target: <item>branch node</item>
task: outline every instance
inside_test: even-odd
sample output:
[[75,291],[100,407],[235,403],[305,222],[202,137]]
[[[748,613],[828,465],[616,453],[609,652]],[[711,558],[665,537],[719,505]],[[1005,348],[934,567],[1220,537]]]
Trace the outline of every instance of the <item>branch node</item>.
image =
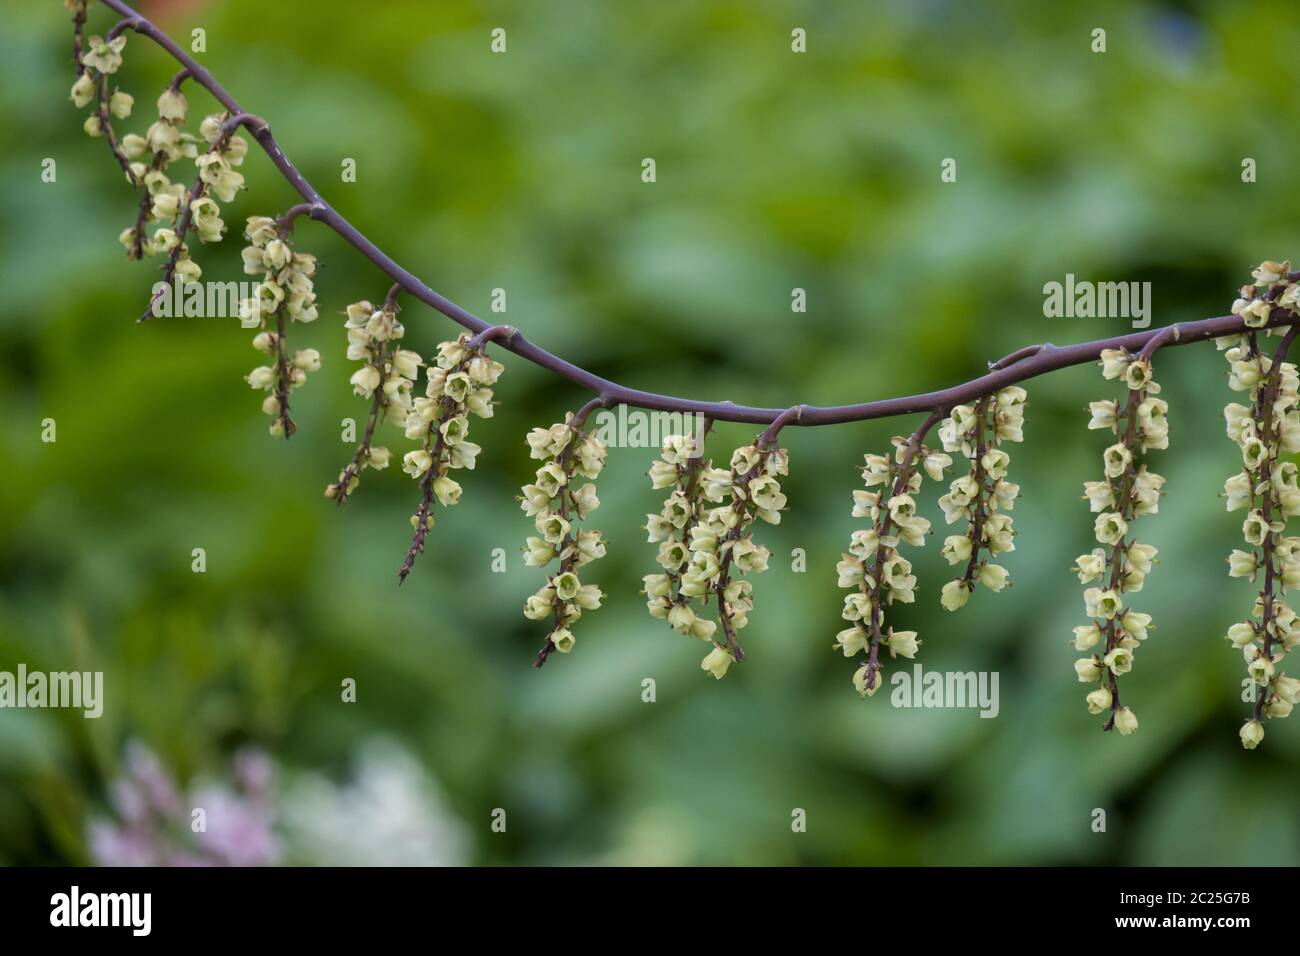
[[292,233],[294,221],[300,216],[306,214],[310,218],[315,219],[318,213],[323,210],[323,206],[318,203],[305,202],[295,205],[288,210],[276,221],[277,229],[282,235],[287,236]]
[[132,30],[139,31],[143,22],[142,18],[138,16],[130,16],[121,20],[112,27],[106,35],[105,40],[113,40],[127,30]]
[[400,308],[397,303],[398,296],[403,290],[401,283],[394,283],[387,293],[384,303],[384,311],[389,312],[399,312]]
[[760,448],[766,450],[771,448],[775,441],[780,430],[791,421],[798,423],[801,419],[806,406],[799,404],[790,408],[776,416],[769,426],[760,435],[757,443]]
[[[487,328],[473,336],[468,342],[466,347],[471,350],[481,350],[488,342],[499,341],[511,342],[518,335],[518,331],[515,327],[507,325],[495,325]],[[609,396],[601,396],[607,399]]]

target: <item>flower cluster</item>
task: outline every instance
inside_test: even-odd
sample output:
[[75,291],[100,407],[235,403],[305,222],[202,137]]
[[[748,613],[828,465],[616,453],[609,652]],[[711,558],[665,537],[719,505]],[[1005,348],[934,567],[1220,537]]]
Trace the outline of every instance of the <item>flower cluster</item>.
[[84,0],[71,0],[65,5],[73,13],[76,33],[74,43],[77,54],[77,76],[68,97],[78,110],[96,104],[83,123],[83,130],[92,138],[104,138],[132,187],[146,187],[136,225],[123,231],[120,237],[130,259],[139,259],[146,252],[142,221],[152,203],[150,197],[166,177],[161,172],[167,161],[165,156],[146,163],[141,161],[148,153],[147,141],[135,134],[130,134],[119,142],[113,124],[114,119],[128,119],[134,108],[134,97],[115,87],[110,91],[108,78],[120,68],[127,37],[123,35],[107,39],[95,35],[83,41],[82,32],[86,11]]
[[346,309],[347,359],[364,363],[350,378],[355,394],[371,402],[363,437],[349,463],[340,474],[338,480],[326,487],[325,496],[342,505],[360,483],[359,472],[366,468],[381,470],[389,465],[391,451],[386,447],[373,444],[375,429],[380,422],[389,420],[404,427],[413,408],[412,391],[423,361],[417,352],[400,349],[397,343],[404,337],[404,326],[398,321],[396,304],[390,299],[378,309],[367,300],[351,304]]
[[[131,260],[175,251],[177,261],[186,263],[175,268],[174,274],[183,282],[198,280],[200,269],[189,258],[178,231],[181,213],[190,203],[190,191],[183,183],[172,182],[167,171],[172,164],[183,158],[198,161],[200,157],[199,139],[183,129],[189,104],[178,85],[168,85],[157,101],[158,119],[148,127],[144,136],[129,132],[122,140],[122,151],[128,159],[133,180],[143,188],[135,224],[122,232],[119,239]],[[247,150],[246,140],[233,136],[222,150],[223,159],[230,166],[241,165]],[[212,217],[206,214],[204,236],[212,237]],[[150,234],[147,227],[160,224],[160,228]]]
[[952,463],[950,455],[925,448],[920,431],[910,439],[894,438],[894,456],[867,454],[862,472],[865,489],[853,490],[853,517],[871,519],[872,527],[853,532],[848,550],[837,565],[838,586],[852,590],[845,598],[842,616],[851,625],[837,634],[835,646],[847,657],[865,657],[853,676],[854,685],[862,697],[874,695],[883,682],[879,650],[883,644],[893,657],[913,658],[921,643],[915,631],[894,630],[884,624],[884,609],[895,602],[914,603],[916,582],[911,563],[899,553],[898,545],[922,546],[931,524],[917,513],[915,496],[922,486],[922,470],[937,482]]
[[[469,414],[487,419],[494,415],[493,386],[505,368],[486,354],[484,346],[475,344],[467,332],[457,338],[442,343],[428,368],[425,395],[411,400],[409,410],[405,410],[403,394],[417,374],[419,358],[401,350],[393,353],[392,375],[385,377],[375,365],[368,364],[351,378],[359,395],[382,389],[388,401],[403,409],[406,438],[420,441],[420,447],[403,455],[403,471],[420,482],[421,500],[410,520],[415,534],[399,574],[399,581],[406,579],[434,523],[432,505],[434,498],[445,508],[459,502],[463,489],[447,472],[456,469],[474,469],[481,446],[469,441]],[[389,321],[381,317],[380,326]]]
[[[244,176],[234,168],[242,165],[248,146],[246,140],[236,135],[228,115],[223,113],[207,116],[200,125],[200,135],[209,147],[201,152],[191,148],[191,137],[177,133],[186,156],[193,154],[199,173],[187,193],[183,187],[168,185],[168,195],[154,201],[148,216],[156,218],[172,216],[172,225],[156,231],[145,251],[149,254],[166,252],[168,256],[165,274],[169,280],[174,276],[181,284],[199,280],[202,270],[191,257],[184,237],[191,230],[204,244],[219,242],[224,236],[226,227],[218,200],[229,203],[244,186]],[[169,92],[159,99],[160,113],[184,115],[184,97],[177,91],[169,102]],[[264,271],[246,249],[244,249],[245,273],[256,275]],[[311,309],[311,318],[302,321],[314,320],[314,298],[308,294],[306,307]],[[159,122],[157,128],[177,132],[178,125]],[[288,235],[276,227],[276,237],[288,242]],[[253,217],[269,223],[264,229],[269,231],[275,222],[264,217]],[[159,148],[171,148],[164,142]]]
[[[181,130],[187,110],[186,99],[179,89],[167,88],[158,100],[160,118],[150,127],[145,138],[145,148],[151,150],[157,169],[147,169],[139,176],[150,204],[147,213],[141,203],[143,221],[137,224],[135,240],[142,243],[145,254],[169,253],[173,271],[185,281],[197,279],[202,272],[190,257],[184,241],[186,229],[191,229],[202,244],[220,242],[226,229],[219,204],[232,202],[239,191],[245,188],[243,174],[238,170],[247,155],[248,140],[235,134],[228,113],[209,115],[200,123],[200,140]],[[183,184],[170,182],[163,171],[167,164],[180,157],[193,158],[198,171],[196,181],[187,191]],[[143,237],[144,224],[169,220],[171,225],[156,231],[150,240]],[[123,143],[130,156],[137,147],[128,139]],[[208,144],[206,149],[198,149],[201,142]]]
[[[693,529],[698,526],[706,506],[702,476],[706,469],[713,471],[711,461],[705,459],[694,437],[674,434],[666,437],[662,443],[661,456],[652,466],[649,473],[652,487],[658,490],[671,489],[659,513],[646,515],[647,542],[659,545],[657,559],[664,572],[644,576],[647,609],[653,618],[668,620],[680,633],[710,641],[717,623],[696,615],[691,607],[692,595],[682,591],[684,577],[691,569],[691,537]],[[701,603],[707,600],[709,590],[693,577],[689,588]],[[720,470],[714,479],[723,474],[730,478],[730,471]]]
[[[122,243],[135,243],[144,255],[167,253],[164,275],[167,282],[174,279],[182,285],[199,280],[203,271],[191,257],[186,237],[191,231],[203,244],[220,242],[227,229],[219,202],[230,202],[244,186],[244,176],[235,168],[241,166],[248,151],[248,141],[234,134],[240,122],[225,113],[209,115],[200,123],[200,140],[181,130],[188,104],[178,88],[169,87],[159,99],[160,120],[150,127],[146,147],[153,150],[154,162],[164,164],[182,156],[194,159],[199,172],[188,190],[181,184],[170,182],[161,168],[143,174],[144,193],[134,233],[121,235]],[[264,271],[249,254],[245,249],[245,272],[256,275]],[[169,219],[171,223],[155,231],[152,237],[145,237],[146,224]],[[201,141],[208,145],[203,151],[197,147]]]
[[945,584],[940,595],[943,608],[953,612],[966,604],[977,583],[997,593],[1010,584],[1007,569],[980,556],[984,551],[990,558],[1015,549],[1013,523],[1009,514],[1019,493],[1019,486],[1006,478],[1011,458],[1002,446],[1003,442],[1022,442],[1026,390],[1017,386],[1009,386],[970,405],[956,405],[940,426],[940,439],[945,452],[960,452],[971,462],[968,474],[954,480],[938,502],[949,525],[963,519],[967,521],[966,534],[947,536],[941,553],[951,566],[965,564],[964,575]]
[[522,486],[521,509],[534,520],[538,536],[527,537],[524,552],[525,565],[543,568],[558,558],[558,571],[547,576],[545,585],[527,599],[523,613],[529,620],[543,620],[554,615],[554,622],[534,665],[541,668],[553,650],[568,654],[576,643],[571,628],[585,610],[599,609],[605,595],[596,584],[583,584],[577,570],[606,555],[606,543],[598,531],[577,528],[599,505],[594,480],[604,467],[606,448],[593,432],[584,431],[582,417],[569,413],[564,422],[531,430],[526,438],[531,458],[541,461],[533,482]]
[[312,278],[317,264],[314,255],[292,251],[289,233],[269,217],[255,216],[248,219],[245,234],[252,244],[242,250],[245,274],[262,276],[252,296],[240,304],[240,320],[245,327],[259,329],[253,340],[253,348],[273,359],[272,364],[256,367],[245,379],[251,387],[268,393],[262,405],[263,412],[273,418],[270,428],[271,435],[289,438],[297,428],[289,413],[289,394],[306,381],[307,373],[320,368],[321,358],[317,349],[304,349],[289,354],[286,345],[286,326],[289,321],[308,323],[314,321],[318,314]]
[[[663,444],[662,457],[652,465],[649,475],[653,489],[673,489],[658,514],[647,515],[648,542],[659,544],[657,559],[664,572],[644,576],[648,610],[653,617],[665,619],[676,632],[708,642],[714,646],[701,662],[702,669],[718,680],[725,676],[732,662],[744,659],[736,633],[745,627],[753,605],[751,581],[734,576],[765,571],[771,552],[753,540],[752,526],[757,519],[776,525],[787,502],[778,479],[788,473],[788,455],[785,449],[771,448],[760,440],[734,451],[728,468],[719,468],[704,460],[694,438],[670,435]],[[714,597],[717,601],[717,622],[700,615]]]
[[1157,513],[1165,478],[1148,470],[1140,460],[1148,450],[1168,448],[1167,403],[1155,396],[1161,389],[1153,379],[1150,357],[1120,349],[1101,352],[1102,375],[1108,380],[1121,380],[1127,388],[1123,404],[1113,400],[1091,402],[1088,429],[1108,430],[1118,439],[1102,453],[1103,480],[1084,483],[1085,497],[1095,515],[1094,532],[1099,547],[1077,559],[1073,569],[1082,585],[1093,584],[1083,593],[1089,623],[1074,628],[1073,648],[1090,655],[1074,662],[1078,681],[1098,685],[1085,696],[1090,714],[1109,714],[1103,729],[1117,729],[1123,736],[1135,733],[1139,723],[1131,707],[1121,705],[1117,678],[1132,669],[1136,650],[1152,628],[1150,615],[1128,608],[1125,595],[1140,591],[1158,553],[1157,549],[1128,536],[1136,517]]
[[1249,332],[1218,341],[1229,364],[1229,388],[1249,395],[1250,406],[1232,402],[1225,407],[1226,432],[1240,449],[1243,468],[1224,483],[1227,511],[1246,510],[1241,532],[1249,550],[1234,550],[1228,560],[1230,576],[1258,581],[1260,589],[1250,619],[1228,628],[1227,640],[1244,654],[1254,705],[1253,716],[1239,730],[1243,747],[1253,749],[1265,738],[1263,719],[1287,717],[1300,697],[1300,679],[1286,677],[1280,666],[1300,635],[1296,612],[1280,595],[1300,583],[1300,537],[1285,535],[1287,519],[1300,513],[1300,470],[1294,462],[1281,457],[1300,451],[1300,378],[1295,365],[1283,360],[1297,329],[1293,325],[1271,357],[1263,352],[1260,329],[1267,324],[1275,309],[1300,311],[1300,288],[1290,276],[1290,263],[1265,262],[1254,271],[1255,283],[1244,288],[1232,311],[1243,317]]
[[[112,118],[125,119],[130,116],[134,105],[134,97],[116,88],[109,90],[109,78],[119,70],[123,62],[123,53],[127,40],[125,34],[109,38],[94,35],[86,39],[80,57],[80,71],[70,93],[70,98],[76,108],[82,109],[95,102],[96,106],[84,121],[83,129],[91,137],[109,136],[111,148],[125,168],[122,151],[113,135]],[[128,168],[127,174],[133,185],[136,181]]]
[[[120,69],[126,35],[109,38],[89,37],[81,54],[81,70],[69,96],[79,109],[98,101],[83,127],[90,136],[105,138],[129,181],[141,194],[135,223],[122,231],[118,239],[132,260],[163,253],[169,254],[168,280],[175,276],[182,284],[199,279],[202,271],[190,258],[183,239],[191,225],[201,242],[220,241],[225,227],[217,201],[230,202],[245,183],[238,169],[247,153],[247,142],[226,125],[226,113],[207,117],[200,126],[200,137],[184,131],[188,102],[180,87],[184,73],[166,87],[157,100],[158,117],[143,134],[128,133],[119,140],[113,128],[113,119],[128,119],[135,105],[132,96],[118,89],[109,92],[109,77]],[[199,177],[192,188],[171,180],[167,169],[181,157],[195,161]],[[149,226],[161,226],[150,234]]]

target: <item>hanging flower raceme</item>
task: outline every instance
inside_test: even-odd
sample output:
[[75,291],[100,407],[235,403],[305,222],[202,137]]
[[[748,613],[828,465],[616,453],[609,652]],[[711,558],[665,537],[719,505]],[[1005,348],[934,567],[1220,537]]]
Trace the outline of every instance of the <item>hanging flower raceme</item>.
[[[208,116],[199,127],[209,146],[205,151],[197,151],[192,136],[182,135],[178,146],[161,142],[155,147],[161,151],[180,149],[178,155],[193,156],[200,171],[191,187],[171,183],[161,170],[144,174],[147,197],[142,197],[140,215],[133,234],[123,233],[122,241],[138,243],[144,255],[167,253],[164,275],[165,282],[175,281],[182,285],[200,280],[203,271],[191,256],[186,238],[191,232],[204,244],[222,241],[226,228],[217,200],[229,202],[243,186],[243,176],[232,168],[242,164],[247,151],[247,140],[233,134],[238,124],[222,115]],[[272,262],[261,263],[245,249],[244,271],[254,276],[278,267]],[[288,230],[263,217],[253,217],[271,224],[261,229],[277,234],[260,241],[260,246],[267,246],[276,237],[288,243]],[[164,116],[175,115],[184,109],[182,104],[165,92],[160,101],[160,111]],[[145,226],[150,222],[170,218],[170,223],[157,230],[149,240],[144,237]],[[151,129],[175,131],[178,127],[161,118]],[[156,293],[144,318],[152,317],[158,297]],[[145,212],[145,198],[150,200],[149,210]]]
[[578,571],[606,554],[606,543],[598,531],[578,528],[599,505],[594,481],[604,466],[606,448],[593,431],[585,431],[583,416],[569,413],[564,422],[530,431],[527,438],[531,458],[541,461],[534,482],[522,486],[521,509],[534,520],[537,536],[527,537],[523,560],[528,566],[544,568],[558,559],[558,569],[547,577],[545,585],[528,598],[523,613],[529,620],[553,619],[551,629],[534,663],[541,668],[553,651],[568,653],[576,642],[571,628],[584,611],[599,608],[605,595],[596,584],[582,583]]
[[1246,320],[1247,334],[1218,340],[1229,364],[1229,388],[1247,394],[1251,404],[1229,403],[1225,409],[1227,433],[1240,449],[1243,468],[1224,483],[1228,511],[1245,510],[1242,534],[1248,550],[1235,549],[1228,559],[1230,577],[1246,577],[1260,586],[1250,620],[1231,625],[1226,639],[1243,654],[1249,679],[1254,714],[1240,729],[1242,745],[1252,750],[1265,738],[1264,720],[1289,716],[1300,695],[1300,680],[1285,675],[1282,662],[1300,635],[1296,613],[1281,595],[1300,584],[1300,538],[1285,535],[1287,520],[1300,512],[1297,464],[1281,457],[1300,451],[1300,377],[1294,364],[1284,361],[1297,327],[1290,327],[1271,356],[1264,349],[1264,339],[1282,330],[1264,328],[1276,309],[1300,315],[1300,288],[1290,275],[1290,263],[1265,262],[1254,271],[1255,283],[1244,288],[1232,311]]
[[253,340],[253,348],[273,359],[271,364],[257,367],[245,378],[251,387],[268,392],[261,409],[272,418],[270,434],[289,438],[297,428],[290,415],[289,395],[306,381],[307,373],[320,369],[321,359],[317,349],[305,349],[289,353],[287,346],[286,328],[289,322],[310,323],[318,317],[312,280],[316,264],[315,256],[292,251],[289,231],[269,217],[254,216],[248,219],[245,234],[252,244],[242,251],[245,274],[262,276],[253,296],[240,303],[240,319],[245,327],[259,329]]
[[[481,446],[469,441],[469,416],[493,417],[493,386],[505,368],[486,354],[486,343],[476,341],[466,332],[455,339],[443,342],[428,369],[425,396],[414,398],[404,417],[406,438],[420,441],[420,447],[405,454],[402,469],[420,484],[421,500],[411,519],[414,538],[399,572],[399,581],[405,581],[434,524],[433,500],[447,508],[460,502],[462,486],[448,474],[451,470],[474,469]],[[394,352],[394,375],[385,378],[374,365],[368,364],[352,376],[353,385],[359,395],[369,395],[376,389],[383,389],[386,397],[401,403],[400,394],[408,388],[402,383],[413,378],[419,359],[406,352]],[[350,329],[350,344],[355,339]]]
[[1151,357],[1120,349],[1101,352],[1102,375],[1108,380],[1120,380],[1127,388],[1122,405],[1113,399],[1090,403],[1089,429],[1108,430],[1118,439],[1102,453],[1103,480],[1085,482],[1085,497],[1095,515],[1094,534],[1100,546],[1077,559],[1074,570],[1082,584],[1089,585],[1084,594],[1088,623],[1074,628],[1073,648],[1090,655],[1076,660],[1074,669],[1080,682],[1098,685],[1085,696],[1088,709],[1093,715],[1109,714],[1103,728],[1131,736],[1139,726],[1134,710],[1120,703],[1118,679],[1132,668],[1136,650],[1153,629],[1150,615],[1130,608],[1126,595],[1140,591],[1158,553],[1156,548],[1138,542],[1130,533],[1136,518],[1157,513],[1165,478],[1148,470],[1142,459],[1148,450],[1168,448],[1167,403],[1155,396],[1160,390],[1152,376]]
[[[644,577],[647,606],[653,617],[665,619],[676,632],[713,644],[700,667],[716,679],[724,677],[733,662],[745,657],[737,635],[746,625],[753,606],[752,584],[745,576],[766,570],[771,552],[753,540],[752,527],[757,519],[776,525],[787,502],[778,479],[788,473],[788,453],[759,439],[734,451],[729,468],[719,468],[701,458],[694,437],[670,436],[664,443],[661,459],[649,471],[652,488],[673,490],[658,515],[647,515],[648,540],[659,545],[657,559],[664,572]],[[701,613],[716,598],[717,620],[710,620]]]
[[400,349],[398,344],[404,336],[404,327],[398,319],[395,299],[391,296],[379,309],[366,300],[348,306],[346,325],[348,342],[347,357],[363,364],[352,376],[351,382],[357,395],[371,401],[363,436],[350,461],[340,474],[338,480],[326,487],[325,496],[343,505],[360,483],[360,472],[367,468],[382,470],[389,465],[391,451],[385,446],[373,444],[377,425],[388,420],[404,428],[413,409],[412,390],[424,362],[417,352]]
[[[122,140],[123,152],[131,162],[130,168],[135,180],[142,188],[135,224],[122,232],[119,239],[131,260],[171,252],[180,242],[177,226],[181,212],[189,202],[189,186],[169,179],[168,168],[179,159],[199,160],[201,139],[183,130],[188,107],[186,98],[180,89],[180,77],[166,88],[157,101],[158,119],[149,126],[144,136],[129,132]],[[240,165],[247,150],[246,140],[232,136],[221,151],[231,165]],[[182,282],[198,277],[191,263],[179,272]],[[151,236],[149,226],[161,225]]]
[[[95,104],[83,127],[91,137],[104,137],[129,182],[141,192],[135,223],[120,232],[119,240],[132,260],[163,253],[169,254],[166,282],[176,278],[183,284],[199,279],[202,271],[190,258],[183,239],[191,227],[202,243],[218,241],[226,228],[217,202],[231,202],[245,181],[238,169],[247,153],[247,142],[234,134],[227,112],[205,118],[196,137],[184,129],[189,104],[180,86],[190,74],[185,69],[169,83],[157,100],[158,117],[143,134],[129,133],[119,139],[113,122],[131,117],[135,98],[116,87],[110,89],[110,78],[120,70],[127,38],[120,25],[106,37],[82,37],[87,3],[71,0],[65,5],[73,15],[75,27],[74,46],[78,53],[78,73],[69,98],[78,109]],[[182,157],[196,161],[198,176],[192,188],[171,181],[167,168]],[[151,236],[148,227],[161,225]]]
[[963,576],[947,583],[941,591],[941,606],[952,612],[964,606],[978,583],[995,593],[1010,585],[1007,569],[987,559],[1015,549],[1013,523],[1009,514],[1019,493],[1019,486],[1006,478],[1011,458],[1002,446],[1004,442],[1022,442],[1026,391],[1018,386],[1009,386],[970,405],[955,405],[940,426],[940,438],[945,452],[960,452],[971,462],[968,474],[951,482],[949,492],[938,499],[948,525],[966,519],[967,533],[947,537],[941,553],[951,565],[965,565]]
[[[124,157],[113,133],[112,118],[125,119],[131,115],[134,100],[131,95],[117,89],[109,90],[109,78],[119,70],[123,62],[123,53],[127,40],[126,34],[106,38],[96,35],[86,38],[80,57],[81,70],[70,92],[70,98],[76,108],[82,109],[94,102],[97,106],[86,118],[82,128],[90,137],[108,136],[111,149],[125,169]],[[128,180],[135,184],[127,169]]]
[[[691,567],[691,540],[693,530],[699,525],[706,507],[704,472],[714,472],[711,461],[705,459],[693,436],[671,434],[663,440],[660,459],[653,464],[649,472],[652,488],[657,490],[672,489],[659,512],[647,515],[647,542],[658,545],[657,561],[664,571],[643,577],[647,608],[652,617],[666,620],[680,633],[710,642],[717,626],[715,622],[697,615],[694,605],[704,607],[711,593],[703,581],[691,586],[694,595],[682,592],[683,579]],[[723,470],[715,474],[715,492],[718,487],[716,478],[724,474],[729,484],[730,472]]]
[[916,499],[922,484],[922,470],[937,482],[952,463],[950,455],[928,449],[922,442],[923,430],[909,439],[896,436],[894,456],[866,454],[862,476],[866,488],[853,491],[853,517],[871,519],[871,528],[855,531],[837,567],[839,587],[851,590],[845,598],[842,616],[850,625],[837,634],[834,646],[847,657],[862,661],[852,677],[854,685],[862,697],[872,696],[883,683],[882,645],[892,657],[913,658],[921,643],[915,631],[897,630],[885,623],[885,608],[896,602],[914,603],[916,582],[911,563],[897,550],[902,542],[914,547],[923,545],[931,523],[917,514]]
[[[183,244],[182,214],[188,210],[186,225],[191,221],[201,242],[218,241],[225,226],[212,195],[227,203],[243,185],[243,176],[233,168],[242,164],[248,142],[221,128],[226,115],[209,117],[200,128],[209,145],[205,150],[200,138],[184,130],[188,104],[180,86],[187,74],[182,73],[165,88],[157,102],[158,117],[143,134],[128,133],[119,140],[113,127],[113,119],[127,119],[133,111],[134,99],[117,88],[109,93],[108,77],[120,68],[126,35],[107,40],[90,36],[81,57],[82,69],[69,96],[79,109],[97,100],[98,105],[84,125],[90,135],[105,138],[131,184],[142,191],[135,223],[122,231],[118,238],[131,260],[171,252],[178,263],[171,271],[183,283],[197,279],[200,273]],[[199,167],[199,187],[193,190],[168,178],[168,167],[181,158],[193,159]],[[161,224],[152,236],[148,227]]]
[[[185,245],[185,230],[191,230],[202,243],[220,242],[226,231],[225,220],[221,220],[221,208],[217,202],[229,203],[244,186],[243,175],[234,167],[241,165],[248,151],[248,140],[236,135],[228,113],[218,113],[203,119],[198,132],[209,145],[193,159],[200,172],[187,194],[183,195],[175,218],[174,235],[155,236],[155,242],[159,250],[179,251],[179,260],[188,260],[188,251]],[[244,260],[244,273],[257,274],[249,268],[247,256]],[[159,212],[170,211],[169,202]]]

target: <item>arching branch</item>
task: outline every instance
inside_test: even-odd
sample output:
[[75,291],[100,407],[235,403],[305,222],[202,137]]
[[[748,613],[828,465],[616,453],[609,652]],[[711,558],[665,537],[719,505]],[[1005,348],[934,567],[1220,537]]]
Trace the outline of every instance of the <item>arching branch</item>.
[[[1136,354],[1154,342],[1154,348],[1181,345],[1242,332],[1246,325],[1239,316],[1222,316],[1067,346],[1042,345],[1025,347],[992,364],[987,374],[950,388],[918,394],[848,405],[821,407],[802,404],[800,413],[782,423],[800,426],[828,425],[942,411],[1049,372],[1098,360],[1102,350],[1123,348]],[[697,414],[712,420],[771,425],[795,406],[768,408],[695,400],[636,389],[603,378],[539,347],[518,332],[495,340],[503,348],[596,394],[605,406],[624,404],[649,410]],[[285,179],[303,198],[302,210],[332,229],[394,281],[402,290],[478,335],[493,326],[438,293],[391,258],[333,208],[289,160],[266,124],[248,129]],[[114,29],[130,29],[156,43],[187,71],[190,80],[206,89],[234,116],[246,116],[244,108],[206,69],[178,46],[166,33],[121,0],[101,0],[125,19]],[[1300,318],[1279,307],[1271,314],[1268,326],[1294,325]]]

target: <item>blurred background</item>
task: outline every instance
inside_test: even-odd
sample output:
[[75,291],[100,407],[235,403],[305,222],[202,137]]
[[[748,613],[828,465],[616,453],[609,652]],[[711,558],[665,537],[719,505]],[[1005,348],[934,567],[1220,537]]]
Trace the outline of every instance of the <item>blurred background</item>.
[[[782,525],[758,532],[775,557],[756,585],[745,662],[717,683],[699,669],[703,648],[648,617],[638,590],[655,557],[639,526],[662,499],[644,478],[653,450],[611,449],[594,521],[611,545],[593,572],[609,603],[580,622],[576,651],[531,668],[544,631],[519,613],[540,578],[518,555],[531,526],[513,499],[533,471],[522,436],[587,400],[577,389],[507,355],[496,418],[473,425],[484,452],[405,586],[395,584],[418,491],[398,467],[371,473],[343,510],[321,497],[351,453],[339,424],[367,410],[348,388],[341,309],[384,294],[389,281],[322,226],[301,222],[297,247],[318,254],[321,320],[294,332],[325,364],[295,396],[296,437],[274,441],[243,377],[259,358],[234,320],[135,321],[157,272],[124,259],[116,234],[134,220],[135,201],[102,142],[89,140],[71,103],[70,24],[61,3],[0,0],[0,97],[9,144],[0,155],[0,670],[101,670],[106,675],[103,718],[56,710],[0,710],[0,863],[207,862],[575,864],[1292,864],[1300,860],[1298,815],[1275,807],[1300,770],[1300,725],[1275,720],[1258,752],[1240,748],[1242,658],[1221,637],[1252,605],[1251,585],[1225,577],[1240,522],[1215,497],[1239,460],[1220,423],[1228,392],[1222,359],[1208,344],[1163,352],[1157,370],[1171,408],[1171,448],[1150,460],[1169,479],[1159,515],[1139,527],[1164,558],[1136,602],[1159,626],[1123,687],[1142,724],[1134,738],[1104,735],[1085,709],[1067,641],[1084,611],[1072,559],[1094,546],[1081,482],[1099,477],[1103,434],[1086,431],[1086,402],[1112,395],[1094,366],[1031,381],[1025,444],[1012,448],[1019,548],[1006,558],[1014,589],[978,595],[955,617],[938,608],[944,527],[932,493],[922,505],[938,536],[911,554],[922,590],[894,621],[921,633],[925,668],[1000,672],[1001,715],[894,709],[886,695],[860,701],[833,643],[841,602],[834,566],[858,521],[849,515],[860,462],[916,419],[787,431],[790,509]],[[1026,2],[384,2],[141,2],[176,39],[206,29],[205,63],[249,109],[268,117],[284,149],[345,216],[444,295],[487,317],[492,288],[508,290],[508,320],[546,348],[630,386],[757,405],[836,404],[928,390],[977,376],[987,362],[1029,342],[1072,343],[1130,331],[1124,319],[1044,319],[1042,284],[1065,278],[1152,282],[1155,325],[1224,314],[1255,263],[1299,254],[1290,97],[1300,74],[1293,9],[1287,2],[1095,3],[1086,11]],[[175,63],[133,34],[117,82],[136,97],[136,117],[118,128],[142,131]],[[277,214],[298,200],[255,148],[243,168],[251,187],[224,211],[234,233],[249,214]],[[458,330],[443,317],[408,301],[406,342],[426,353]],[[238,237],[196,253],[208,279],[240,279]],[[709,446],[721,458],[756,429],[723,425]],[[208,810],[208,833],[196,841],[187,825],[190,806]],[[104,32],[116,17],[94,3],[89,32]],[[194,123],[215,104],[188,84]],[[399,456],[409,445],[391,425],[382,439]],[[494,27],[507,30],[507,54],[488,51]],[[807,289],[808,312],[790,312],[792,288]],[[939,182],[943,158],[957,159],[957,182]],[[791,53],[793,28],[807,30],[807,54]],[[641,182],[642,158],[657,160],[657,183]],[[1091,53],[1093,28],[1107,30],[1107,53]],[[806,549],[807,572],[791,572],[791,549]],[[40,181],[43,158],[57,160],[57,182]],[[1258,162],[1258,183],[1241,182],[1245,157]],[[57,420],[57,443],[40,441],[44,418]],[[491,572],[493,548],[507,551],[507,572]],[[806,810],[807,833],[791,832],[794,808]],[[1106,833],[1091,830],[1093,808],[1107,810]],[[339,181],[350,156],[358,181]]]

